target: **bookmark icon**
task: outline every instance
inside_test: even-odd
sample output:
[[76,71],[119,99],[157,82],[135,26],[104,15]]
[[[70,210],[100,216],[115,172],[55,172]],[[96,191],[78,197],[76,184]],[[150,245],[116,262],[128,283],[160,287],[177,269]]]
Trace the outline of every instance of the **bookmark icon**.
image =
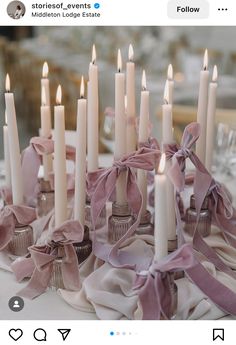
[[71,331],[71,329],[58,329],[58,331],[62,336],[64,342],[66,340],[68,336]]

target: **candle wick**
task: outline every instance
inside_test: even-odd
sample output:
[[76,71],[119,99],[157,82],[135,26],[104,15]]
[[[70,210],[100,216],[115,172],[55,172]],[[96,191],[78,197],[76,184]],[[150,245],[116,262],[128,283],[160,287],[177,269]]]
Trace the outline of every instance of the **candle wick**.
[[167,101],[168,100],[164,98],[164,104],[168,105],[170,103]]
[[142,91],[146,91],[147,89],[144,85],[142,88]]
[[204,71],[208,70],[207,69],[206,65],[205,67],[204,65]]
[[118,72],[119,73],[121,73],[121,69],[119,67]]

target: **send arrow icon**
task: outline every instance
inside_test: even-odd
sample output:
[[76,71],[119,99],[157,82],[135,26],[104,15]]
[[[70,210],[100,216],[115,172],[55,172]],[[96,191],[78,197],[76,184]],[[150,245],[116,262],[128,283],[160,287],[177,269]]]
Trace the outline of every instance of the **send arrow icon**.
[[64,342],[66,340],[68,336],[71,331],[71,329],[58,329],[59,332],[62,336]]

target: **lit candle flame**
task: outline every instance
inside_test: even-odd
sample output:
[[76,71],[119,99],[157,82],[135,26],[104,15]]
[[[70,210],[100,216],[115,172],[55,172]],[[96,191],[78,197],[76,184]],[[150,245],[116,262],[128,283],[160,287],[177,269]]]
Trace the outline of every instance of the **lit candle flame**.
[[173,68],[172,64],[169,64],[167,72],[167,79],[171,81],[172,79],[173,81]]
[[166,80],[164,91],[164,102],[165,104],[169,104],[169,82],[170,81]]
[[7,123],[7,111],[5,109],[5,123],[7,126],[8,121]]
[[49,70],[48,63],[46,62],[44,62],[42,70],[42,76],[43,78],[47,78],[48,76]]
[[6,76],[5,84],[5,88],[7,92],[10,92],[10,78],[8,73]]
[[121,53],[120,49],[118,49],[117,64],[118,73],[119,72],[121,72],[122,68],[122,60]]
[[144,91],[147,90],[146,75],[145,69],[144,71],[143,69],[142,80],[142,88]]
[[46,91],[44,86],[42,87],[41,96],[41,102],[42,106],[46,106]]
[[218,76],[218,70],[216,65],[215,64],[213,71],[212,81],[215,82],[217,82]]
[[128,58],[129,56],[129,61],[133,61],[134,57],[134,52],[132,44],[130,44],[129,47],[129,51]]
[[203,69],[206,70],[208,69],[208,51],[206,48],[204,55],[203,65]]
[[57,91],[56,94],[56,104],[59,105],[61,104],[62,96],[62,92],[61,85],[58,85]]
[[80,98],[84,98],[85,89],[84,82],[84,78],[82,75],[81,79],[80,88]]
[[163,174],[165,169],[166,160],[166,156],[165,153],[162,153],[161,158],[159,164],[158,170],[158,174]]
[[95,64],[96,62],[96,49],[95,44],[93,44],[92,49],[92,63]]

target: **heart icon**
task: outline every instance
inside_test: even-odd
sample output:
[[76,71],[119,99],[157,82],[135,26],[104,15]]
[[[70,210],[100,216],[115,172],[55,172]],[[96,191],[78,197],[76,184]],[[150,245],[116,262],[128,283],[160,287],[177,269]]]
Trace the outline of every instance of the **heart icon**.
[[14,341],[18,341],[22,336],[23,335],[23,331],[20,329],[10,329],[9,331],[9,335]]

